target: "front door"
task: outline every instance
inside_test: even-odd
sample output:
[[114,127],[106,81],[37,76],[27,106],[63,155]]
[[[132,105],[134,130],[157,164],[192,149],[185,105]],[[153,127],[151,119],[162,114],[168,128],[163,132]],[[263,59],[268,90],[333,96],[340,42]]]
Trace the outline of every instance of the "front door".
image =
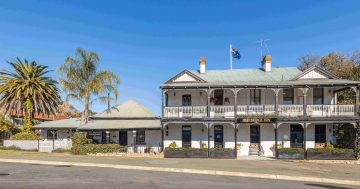
[[223,148],[223,126],[221,125],[216,125],[218,126],[214,126],[214,144],[215,148]]
[[302,148],[303,146],[303,127],[300,125],[290,125],[290,144],[291,148]]
[[221,89],[217,89],[219,90],[215,90],[214,93],[215,105],[223,105],[223,101],[224,91]]
[[128,141],[127,135],[127,131],[119,131],[119,145],[123,146],[127,146],[128,144],[127,139]]
[[260,145],[260,125],[251,125],[250,128],[250,146],[255,147],[259,147]]
[[191,126],[182,126],[182,147],[185,148],[191,148]]

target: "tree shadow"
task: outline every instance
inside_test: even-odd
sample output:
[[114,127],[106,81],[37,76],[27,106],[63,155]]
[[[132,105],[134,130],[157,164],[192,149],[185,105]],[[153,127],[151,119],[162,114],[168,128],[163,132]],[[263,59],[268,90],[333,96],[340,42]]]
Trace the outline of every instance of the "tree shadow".
[[322,188],[331,189],[353,189],[353,188],[338,186],[331,185],[321,184],[306,184],[304,185],[318,187]]

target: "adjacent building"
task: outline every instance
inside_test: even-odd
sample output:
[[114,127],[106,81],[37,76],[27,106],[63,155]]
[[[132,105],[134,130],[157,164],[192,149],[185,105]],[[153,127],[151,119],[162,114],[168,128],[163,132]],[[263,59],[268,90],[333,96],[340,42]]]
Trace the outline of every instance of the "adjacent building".
[[[247,69],[213,70],[206,70],[206,58],[201,58],[199,64],[199,70],[184,70],[171,78],[160,86],[162,93],[162,125],[164,132],[163,146],[167,147],[174,142],[180,147],[203,148],[231,148],[239,156],[255,155],[272,156],[277,156],[277,149],[281,147],[286,148],[290,147],[297,148],[311,148],[323,146],[328,141],[336,144],[335,132],[337,125],[346,123],[354,125],[359,118],[358,113],[359,82],[341,79],[324,69],[317,66],[313,66],[303,71],[293,67],[271,67],[271,55],[265,55],[261,63],[261,68]],[[344,90],[354,90],[354,104],[337,104],[337,94]]]

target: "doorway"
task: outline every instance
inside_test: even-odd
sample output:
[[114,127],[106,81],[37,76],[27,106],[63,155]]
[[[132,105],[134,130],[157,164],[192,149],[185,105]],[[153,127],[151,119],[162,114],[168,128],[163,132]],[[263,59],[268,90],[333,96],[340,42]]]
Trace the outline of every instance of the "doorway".
[[223,142],[223,126],[221,125],[216,125],[218,126],[214,126],[214,147],[217,148],[222,148],[224,147]]
[[185,148],[191,148],[191,126],[182,126],[182,147]]
[[290,125],[290,147],[293,148],[302,148],[303,146],[303,133],[304,135],[303,127],[301,125],[297,125],[297,124],[295,125]]
[[251,125],[250,128],[250,146],[253,147],[258,147],[256,148],[260,147],[260,125]]
[[119,145],[123,146],[127,146],[128,144],[128,138],[127,131],[119,131]]
[[214,93],[214,101],[215,99],[214,105],[223,105],[223,101],[224,91],[221,89],[217,89],[219,90],[215,90]]

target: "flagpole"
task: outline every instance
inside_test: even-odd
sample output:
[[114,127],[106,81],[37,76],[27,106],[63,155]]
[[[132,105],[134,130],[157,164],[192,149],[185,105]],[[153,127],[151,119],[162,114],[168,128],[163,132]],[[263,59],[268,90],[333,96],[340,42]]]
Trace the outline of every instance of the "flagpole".
[[230,56],[230,68],[232,71],[232,46],[230,43],[230,50],[229,48]]

